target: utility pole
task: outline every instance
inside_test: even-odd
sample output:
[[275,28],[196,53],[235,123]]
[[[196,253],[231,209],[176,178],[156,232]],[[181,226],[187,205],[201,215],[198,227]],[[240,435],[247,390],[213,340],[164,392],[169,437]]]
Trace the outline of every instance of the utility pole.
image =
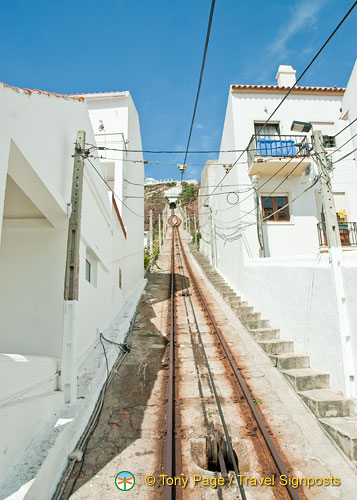
[[317,154],[317,165],[320,178],[321,190],[324,218],[324,228],[329,249],[329,254],[333,277],[338,317],[339,332],[343,361],[345,388],[346,397],[351,397],[355,396],[354,381],[354,363],[351,342],[351,337],[347,305],[342,272],[343,255],[342,251],[339,227],[331,184],[329,169],[321,131],[313,131],[314,144],[314,148]]
[[188,216],[188,231],[190,235],[191,233],[190,221],[190,217],[188,214],[187,218]]
[[196,215],[194,212],[194,244],[196,248],[197,246],[197,226],[196,219]]
[[153,257],[154,259],[153,250],[153,222],[152,209],[150,209],[149,231],[150,237],[149,245],[150,253],[150,271],[154,270],[153,269]]
[[67,250],[64,290],[64,320],[63,333],[64,337],[63,350],[62,379],[62,389],[64,393],[64,398],[66,403],[74,403],[77,398],[77,372],[76,343],[78,332],[78,305],[79,283],[80,245],[82,204],[84,164],[85,152],[85,142],[86,136],[85,131],[78,131],[76,140],[74,158],[74,166],[72,183],[71,204],[71,212],[68,229]]
[[159,236],[159,251],[161,254],[161,247],[162,243],[161,238],[161,214],[159,214],[158,217]]

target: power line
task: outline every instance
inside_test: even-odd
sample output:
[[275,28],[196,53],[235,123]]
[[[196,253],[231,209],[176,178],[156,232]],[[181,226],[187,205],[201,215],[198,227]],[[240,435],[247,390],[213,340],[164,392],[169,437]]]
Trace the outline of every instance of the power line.
[[[263,221],[268,220],[274,215],[284,209],[293,204],[296,200],[302,196],[308,191],[314,187],[320,178],[320,176],[316,176],[316,177],[310,186],[309,186],[297,196],[268,216],[267,216],[262,219]],[[220,238],[225,240],[229,242],[233,241],[239,238],[235,236],[235,235],[248,227],[252,226],[257,225],[257,222],[246,224],[242,229],[242,225],[236,226],[238,228],[230,235],[221,235],[216,232],[216,233]]]
[[[290,162],[298,156],[304,146],[303,144],[302,144],[297,152],[294,156],[289,158],[290,159],[286,162],[271,176],[260,186],[260,190],[263,187],[282,171]],[[255,193],[252,193],[238,203],[240,204],[254,194]],[[219,211],[223,211],[233,208],[231,207],[225,207],[227,208],[219,209]],[[298,165],[300,165],[301,161],[307,157],[307,155],[304,155]],[[222,182],[223,181],[225,177],[223,177],[221,181]],[[211,194],[215,191],[214,189]]]
[[357,149],[356,147],[355,149],[350,152],[339,159],[333,162],[333,165],[341,161],[347,157],[351,154],[355,152]]
[[357,133],[355,134],[343,144],[338,148],[326,156],[326,158],[330,157],[331,156],[335,153],[337,152],[353,139],[357,136]]
[[86,160],[87,159],[93,168],[102,180],[106,185],[107,187],[118,200],[123,205],[131,212],[136,216],[144,218],[144,215],[139,214],[134,211],[123,202],[110,186],[105,179],[91,161],[87,156]]
[[[273,193],[277,191],[277,190],[282,184],[288,180],[288,179],[299,166],[301,163],[306,157],[303,157],[295,166],[289,173],[268,195],[262,196],[262,198],[266,199],[270,197]],[[234,220],[229,222],[235,222],[241,220],[247,216],[248,215],[252,213],[256,210],[256,207],[253,207],[253,209],[241,216]],[[273,176],[260,186],[259,189],[260,190]],[[245,198],[242,202],[244,201],[252,195],[250,195]]]
[[345,127],[333,136],[335,138],[341,133],[351,126],[351,125],[357,121],[357,117]]
[[[186,163],[192,132],[196,113],[200,92],[202,81],[205,64],[208,46],[210,35],[212,22],[215,3],[215,0],[212,0],[208,25],[205,44],[203,56],[199,81],[197,91],[195,103],[192,117],[190,129],[186,149],[184,159],[184,164]],[[183,176],[183,170],[182,172],[182,178]]]
[[[357,5],[357,1],[355,1],[352,6],[345,15],[321,47],[315,55],[311,60],[294,84],[284,96],[280,102],[273,111],[265,122],[260,130],[260,132],[264,129],[270,120],[283,103],[291,93],[296,86],[310,68],[317,58],[345,21],[356,6]],[[237,159],[233,164],[233,168],[243,155],[244,153],[248,151],[249,145],[252,139],[251,139],[246,147]],[[226,172],[222,179],[217,186],[222,182],[229,172]],[[253,134],[253,139],[256,138],[256,134]]]

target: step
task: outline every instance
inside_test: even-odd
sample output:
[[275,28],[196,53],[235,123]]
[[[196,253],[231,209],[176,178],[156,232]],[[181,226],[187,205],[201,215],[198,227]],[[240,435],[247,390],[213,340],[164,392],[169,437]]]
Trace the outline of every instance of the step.
[[245,322],[245,324],[248,328],[249,330],[252,329],[265,328],[269,328],[270,326],[270,321],[265,319],[261,319],[257,320],[249,320]]
[[258,342],[259,344],[262,348],[267,354],[279,354],[284,353],[293,352],[293,345],[294,345],[293,341],[289,341],[276,339],[277,340],[271,339],[273,340],[262,341]]
[[335,417],[346,417],[353,414],[353,399],[344,397],[342,392],[331,389],[313,389],[315,390],[303,391],[298,393],[310,409],[318,418]]
[[354,461],[357,461],[357,416],[350,416],[348,417],[320,418],[319,420],[325,429],[331,436],[335,440],[338,445],[349,458]]
[[235,311],[241,316],[244,314],[250,314],[254,312],[254,308],[249,306],[244,306],[240,305],[235,307]]
[[299,354],[293,353],[283,353],[281,354],[273,354],[269,356],[273,363],[279,370],[287,370],[297,368],[310,368],[310,357],[306,355]]
[[253,313],[248,313],[240,314],[242,321],[255,320],[261,319],[261,313],[257,312],[251,312]]
[[323,372],[309,368],[301,368],[297,369],[282,370],[282,372],[289,381],[296,391],[306,391],[316,389],[324,389],[330,387],[329,373]]
[[261,328],[259,329],[253,329],[249,330],[250,333],[255,340],[260,342],[268,340],[273,340],[279,339],[280,334],[280,330],[278,329],[265,328]]
[[231,307],[236,306],[238,306],[237,307],[242,305],[241,299],[235,295],[234,297],[228,297],[226,301]]

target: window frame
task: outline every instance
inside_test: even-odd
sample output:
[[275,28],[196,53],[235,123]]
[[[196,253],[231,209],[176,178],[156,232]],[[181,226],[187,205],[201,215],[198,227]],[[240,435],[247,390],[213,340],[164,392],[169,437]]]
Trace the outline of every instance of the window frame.
[[[292,223],[292,215],[289,208],[289,204],[284,210],[280,210],[280,212],[275,213],[278,209],[277,198],[286,198],[284,205],[289,203],[289,195],[285,193],[286,194],[266,195],[260,194],[260,198],[262,213],[262,218],[264,223],[271,223],[275,224],[280,223],[286,224],[287,223]],[[264,199],[271,198],[272,200],[272,213],[274,213],[273,217],[265,215],[264,200]],[[283,219],[279,219],[278,217],[281,212],[287,212],[287,217],[289,218]]]

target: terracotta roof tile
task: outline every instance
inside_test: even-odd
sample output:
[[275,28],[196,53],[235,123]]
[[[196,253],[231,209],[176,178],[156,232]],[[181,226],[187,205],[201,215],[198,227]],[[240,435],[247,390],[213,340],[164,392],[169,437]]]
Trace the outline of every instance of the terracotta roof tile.
[[[284,86],[268,85],[231,85],[231,89],[235,91],[259,91],[268,91],[281,92],[286,93],[291,87]],[[323,93],[334,93],[341,94],[345,92],[345,88],[337,87],[322,87],[298,86],[293,89],[292,93],[297,92],[306,93],[316,92]]]
[[73,95],[61,94],[53,92],[44,91],[37,89],[33,89],[21,88],[9,85],[2,82],[0,82],[0,84],[7,88],[30,95],[34,93],[44,95],[73,100],[82,101],[86,100],[82,97],[78,95],[77,96]]

